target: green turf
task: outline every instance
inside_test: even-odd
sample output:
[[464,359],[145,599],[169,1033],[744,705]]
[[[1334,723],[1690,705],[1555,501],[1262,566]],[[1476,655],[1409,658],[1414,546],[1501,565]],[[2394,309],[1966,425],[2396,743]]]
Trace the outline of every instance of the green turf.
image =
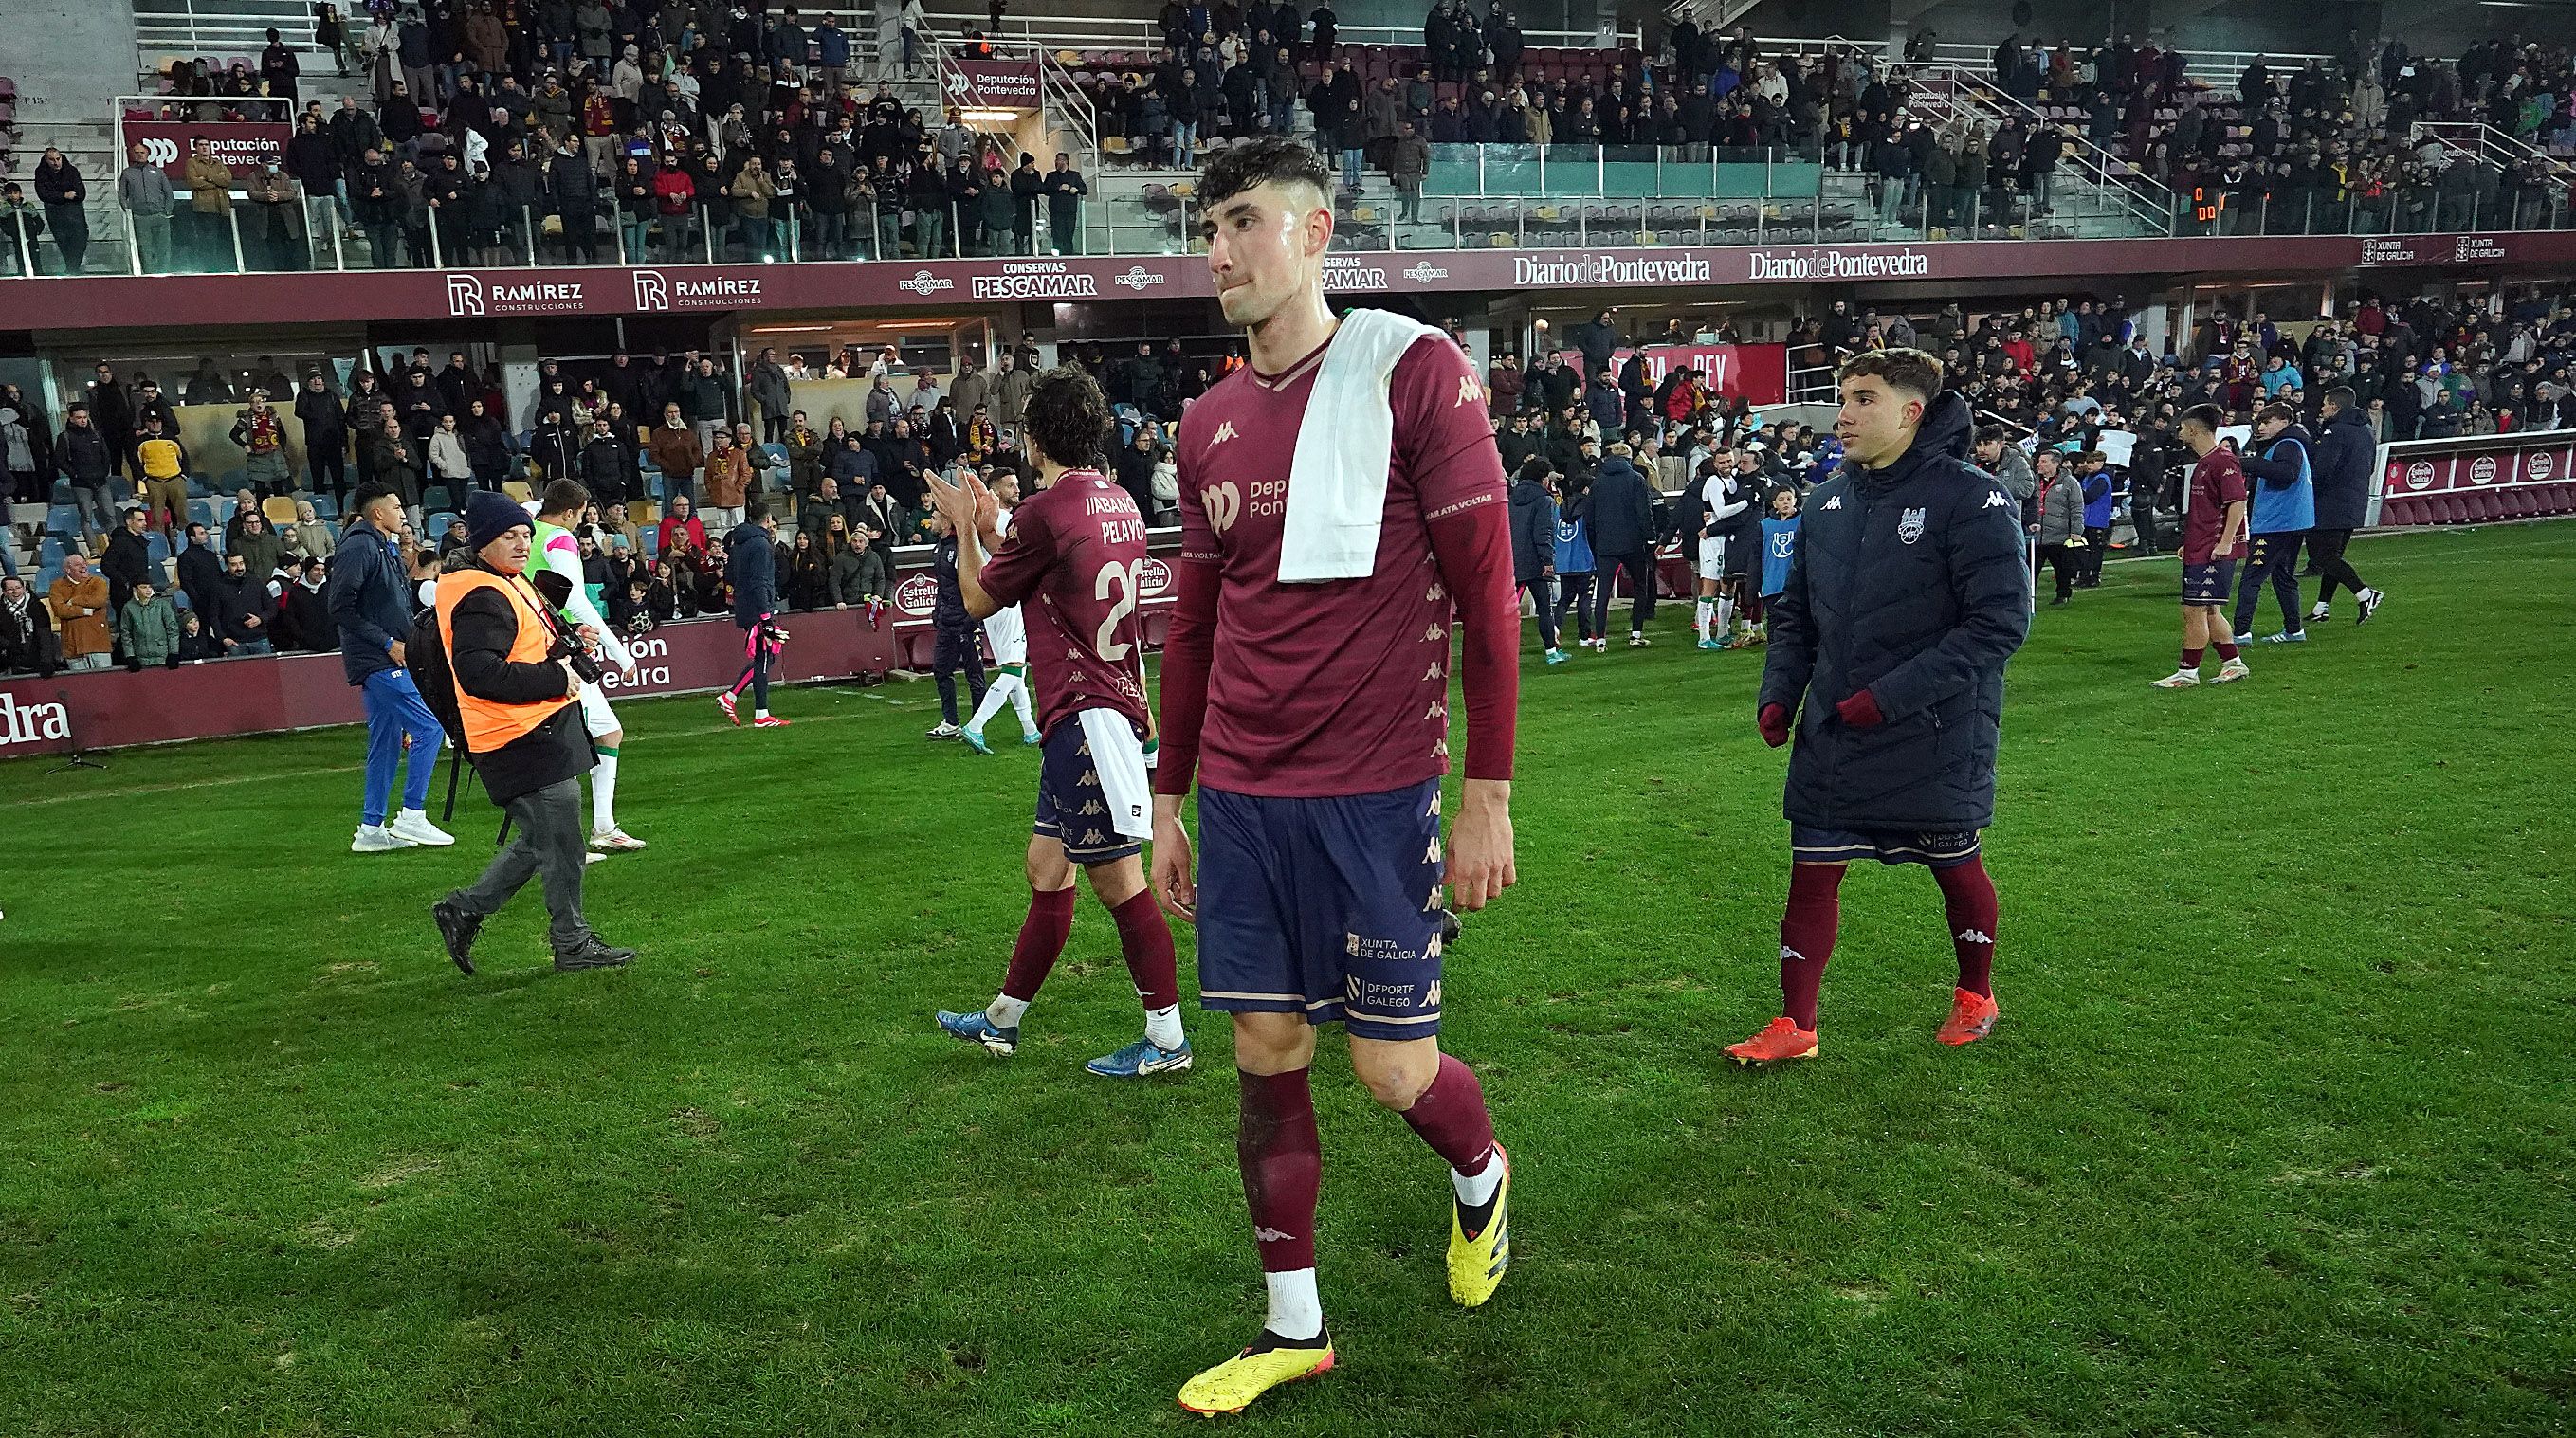
[[[1343,1371],[1268,1399],[1248,1420],[1276,1433],[2565,1433],[2576,1398],[2576,1178],[2571,1178],[2571,890],[2576,524],[2365,541],[2354,558],[2396,598],[2367,629],[2343,617],[2295,653],[2257,646],[2249,684],[2165,695],[2176,626],[2171,564],[2122,565],[2068,610],[2044,610],[2012,676],[1991,862],[2004,898],[1996,1037],[1960,1052],[1931,1043],[1951,975],[1935,890],[1918,870],[1855,873],[1824,1010],[1825,1057],[1778,1074],[1724,1067],[1719,1049],[1774,1013],[1782,760],[1751,729],[1757,654],[1696,654],[1670,608],[1654,648],[1526,669],[1516,807],[1521,882],[1450,956],[1446,1043],[1477,1065],[1520,1169],[1514,1273],[1489,1308],[1458,1312],[1441,1287],[1446,1187],[1435,1159],[1352,1083],[1334,1041],[1317,1067],[1327,1148],[1321,1271]],[[622,816],[653,848],[591,870],[591,917],[645,956],[629,973],[551,975],[534,894],[487,929],[474,981],[441,957],[424,906],[481,858],[494,813],[473,800],[453,851],[351,857],[358,741],[350,730],[114,754],[109,771],[45,778],[46,759],[1,764],[0,1434],[1124,1434],[1178,1430],[1177,1385],[1254,1333],[1259,1291],[1237,1184],[1225,1029],[1193,1011],[1200,1072],[1124,1089],[1079,1072],[1137,1025],[1112,926],[1087,900],[1067,958],[1007,1064],[940,1038],[929,1013],[988,998],[1018,920],[1034,757],[927,745],[928,685],[786,692],[787,732],[725,730],[704,698],[629,705]]]

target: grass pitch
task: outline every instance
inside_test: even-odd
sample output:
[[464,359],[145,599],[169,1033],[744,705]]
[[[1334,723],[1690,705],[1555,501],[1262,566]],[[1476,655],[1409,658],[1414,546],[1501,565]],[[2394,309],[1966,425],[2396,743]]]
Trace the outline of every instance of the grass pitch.
[[[2576,524],[2368,540],[2354,558],[2394,599],[2366,629],[2342,616],[2299,651],[2257,646],[2249,684],[2166,695],[2177,630],[2171,563],[2124,564],[2067,610],[2044,609],[2012,673],[1991,864],[2003,897],[1996,1036],[1960,1052],[1932,1044],[1952,972],[1936,890],[1917,869],[1855,873],[1823,1006],[1824,1058],[1780,1073],[1735,1071],[1718,1051],[1775,1013],[1781,767],[1750,722],[1759,654],[1697,654],[1668,606],[1654,648],[1525,669],[1516,807],[1521,882],[1450,955],[1446,1043],[1477,1066],[1519,1167],[1513,1276],[1488,1308],[1455,1311],[1442,1288],[1447,1188],[1437,1161],[1350,1081],[1337,1038],[1320,1051],[1322,1279],[1343,1369],[1263,1400],[1242,1422],[1289,1434],[2565,1433],[2576,1397],[2576,1172],[2572,1154]],[[1199,1072],[1122,1088],[1079,1071],[1138,1026],[1111,923],[1089,899],[1016,1059],[997,1063],[934,1032],[930,1012],[989,998],[1019,919],[1034,751],[983,760],[924,742],[929,686],[786,692],[787,732],[727,730],[706,698],[631,704],[620,817],[653,847],[590,871],[593,921],[644,956],[629,973],[551,975],[535,893],[486,928],[473,981],[444,961],[425,906],[482,862],[497,814],[470,799],[454,850],[349,856],[361,753],[352,730],[118,753],[108,771],[44,778],[45,758],[0,765],[7,917],[0,934],[0,1434],[1139,1434],[1183,1429],[1177,1385],[1255,1333],[1260,1291],[1237,1184],[1226,1029],[1191,1010]]]

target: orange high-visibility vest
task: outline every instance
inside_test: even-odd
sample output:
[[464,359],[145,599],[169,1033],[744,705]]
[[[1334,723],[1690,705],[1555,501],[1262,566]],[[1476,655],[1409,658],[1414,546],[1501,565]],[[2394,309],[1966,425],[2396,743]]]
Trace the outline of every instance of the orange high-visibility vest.
[[[451,670],[454,662],[453,620],[455,608],[469,593],[482,588],[498,589],[518,609],[520,621],[507,659],[512,663],[539,664],[546,662],[554,630],[541,599],[523,577],[505,577],[484,569],[472,568],[441,575],[436,585],[435,604],[441,640],[448,648]],[[475,755],[492,753],[530,732],[574,700],[573,694],[527,703],[505,703],[471,695],[459,682],[455,695],[466,732],[466,750]]]

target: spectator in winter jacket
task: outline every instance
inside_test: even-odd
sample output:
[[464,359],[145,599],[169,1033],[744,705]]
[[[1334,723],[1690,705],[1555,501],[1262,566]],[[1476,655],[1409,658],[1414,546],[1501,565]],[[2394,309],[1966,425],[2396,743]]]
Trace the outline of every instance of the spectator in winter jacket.
[[114,616],[105,579],[90,572],[86,557],[75,552],[65,555],[62,571],[47,591],[46,601],[65,667],[75,670],[107,668],[112,645],[111,626]]
[[836,550],[832,563],[829,598],[834,605],[845,608],[852,604],[885,603],[891,598],[892,572],[884,551],[873,544],[864,532],[854,528],[848,532],[847,542]]
[[2366,522],[2369,488],[2376,466],[2376,439],[2351,387],[2336,386],[2324,394],[2322,428],[2311,450],[2315,521],[2308,538],[2310,561],[2322,577],[2315,605],[2308,617],[2313,622],[2326,620],[2338,585],[2355,595],[2364,622],[2375,612],[2382,595],[2364,584],[2344,554],[2351,535]]
[[[1592,597],[1591,630],[1596,636],[1606,636],[1610,587],[1624,570],[1632,595],[1629,648],[1647,648],[1645,629],[1653,617],[1657,585],[1652,560],[1659,529],[1654,491],[1634,464],[1630,447],[1621,441],[1611,445],[1580,504],[1579,516],[1586,522],[1595,556],[1598,585]],[[1606,648],[1606,637],[1593,640],[1596,648]]]
[[175,194],[165,168],[150,162],[145,147],[139,142],[129,147],[129,164],[118,176],[117,201],[126,212],[137,250],[138,267],[143,274],[166,274],[171,268],[171,217],[175,207]]
[[160,578],[159,566],[150,560],[143,511],[129,508],[123,515],[123,523],[109,535],[98,567],[109,583],[110,609],[121,616],[125,604],[139,584]]
[[2082,571],[2085,502],[2082,489],[2071,469],[2064,465],[2058,450],[2040,451],[2040,473],[2034,480],[2033,520],[2029,528],[2037,543],[2039,563],[2052,569],[2057,591],[2052,605],[2066,605]]
[[131,595],[119,609],[118,640],[129,672],[148,666],[176,667],[179,661],[180,625],[176,609],[149,579],[136,585]]
[[14,574],[0,580],[0,674],[30,672],[49,678],[61,662],[58,643],[46,601],[34,595],[24,579]]
[[2100,586],[2100,569],[2108,549],[2108,538],[2114,514],[2114,481],[2106,466],[2106,457],[2098,452],[2088,451],[2075,456],[2076,476],[2084,497],[2085,552],[2082,565],[2083,576],[2077,587],[2092,588]]
[[272,623],[276,610],[265,575],[252,576],[239,552],[226,555],[224,574],[217,582],[209,621],[224,654],[229,658],[273,653]]

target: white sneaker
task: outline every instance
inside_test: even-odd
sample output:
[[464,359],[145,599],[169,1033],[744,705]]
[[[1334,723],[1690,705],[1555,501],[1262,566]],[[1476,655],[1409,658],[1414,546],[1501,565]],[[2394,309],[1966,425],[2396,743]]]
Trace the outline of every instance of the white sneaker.
[[2199,672],[2195,669],[2179,669],[2172,674],[2151,682],[2153,686],[2162,689],[2173,690],[2199,686],[2202,682]]
[[2254,641],[2254,637],[2250,632],[2232,635],[2232,642],[2239,647],[2250,646]]
[[2225,661],[2213,682],[2223,684],[2245,679],[2250,673],[2250,669],[2244,660],[2240,657]]
[[429,821],[424,810],[407,809],[400,812],[388,827],[390,834],[410,844],[435,847],[449,846],[455,842],[454,837],[438,829]]
[[2320,602],[2312,606],[2308,616],[2308,621],[2312,623],[2327,622],[2330,618],[2330,608],[2326,603]]
[[356,831],[351,847],[353,853],[378,853],[395,851],[413,846],[412,842],[383,825],[361,825]]
[[589,847],[606,852],[630,852],[643,850],[647,847],[645,842],[625,833],[620,827],[594,832],[589,839]]
[[585,849],[583,859],[585,866],[602,861],[609,856],[596,850]]

